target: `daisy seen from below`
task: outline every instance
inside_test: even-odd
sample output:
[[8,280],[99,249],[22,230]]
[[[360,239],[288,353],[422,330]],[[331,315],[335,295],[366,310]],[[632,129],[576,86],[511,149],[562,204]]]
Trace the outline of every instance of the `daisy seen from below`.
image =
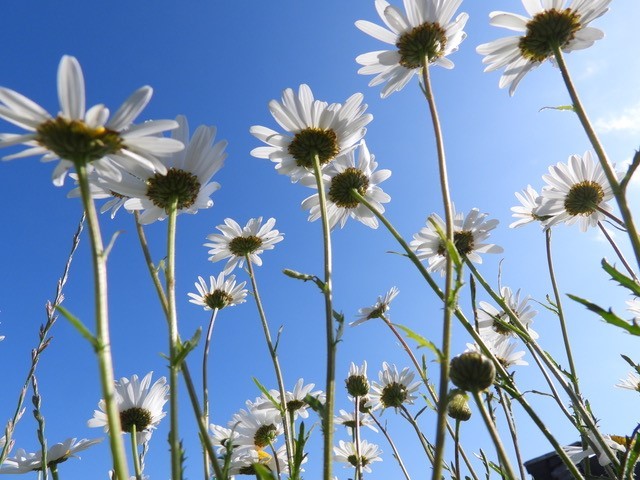
[[570,156],[567,163],[562,163],[549,167],[549,174],[542,176],[547,185],[543,188],[541,205],[538,211],[539,215],[551,217],[545,221],[545,225],[552,226],[563,222],[570,225],[578,222],[582,231],[587,231],[589,227],[593,227],[606,217],[602,211],[609,213],[614,209],[606,203],[613,198],[613,192],[608,182],[604,171],[600,164],[592,158],[591,152],[587,151],[582,157],[576,154]]
[[393,92],[401,90],[426,63],[441,66],[448,69],[454,68],[453,62],[446,57],[457,50],[460,44],[466,37],[464,30],[469,14],[461,13],[452,21],[453,16],[460,5],[462,0],[404,0],[405,12],[383,0],[375,0],[375,7],[386,28],[365,20],[356,21],[356,26],[365,33],[385,43],[392,45],[393,49],[376,51],[360,55],[355,60],[362,66],[357,73],[368,75],[376,75],[368,85],[373,86],[386,83],[381,92],[381,97],[385,98]]
[[283,434],[283,427],[280,413],[274,409],[264,409],[256,408],[252,402],[247,402],[248,410],[243,409],[234,415],[232,419],[229,423],[229,427],[239,434],[235,442],[237,442],[238,450],[253,448],[257,450],[262,450],[268,447],[273,447],[279,436]]
[[[335,423],[340,424],[346,427],[349,435],[353,435],[353,429],[356,427],[355,412],[348,412],[342,409],[341,409],[338,416],[335,417]],[[378,431],[373,424],[370,415],[367,413],[359,412],[358,417],[358,427],[367,427],[373,431],[377,433]]]
[[[527,366],[529,363],[522,359],[525,355],[525,351],[515,351],[518,344],[507,337],[497,337],[493,335],[481,337],[491,352],[502,365],[506,369],[518,365]],[[475,352],[483,354],[481,348],[476,344],[472,344],[468,343],[466,352]]]
[[[567,454],[572,462],[576,464],[580,463],[584,458],[587,458],[597,454],[599,464],[602,466],[612,463],[606,453],[602,452],[596,452],[590,445],[584,450],[582,445],[569,445],[562,448]],[[623,445],[619,443],[611,436],[604,434],[602,434],[605,444],[614,452],[619,452],[623,453],[627,450]],[[588,431],[589,443],[591,445],[599,445],[593,432]]]
[[[306,399],[309,395],[323,404],[325,401],[325,394],[320,390],[312,391],[316,384],[312,383],[305,385],[302,378],[296,382],[293,391],[286,391],[285,396],[288,412],[293,414],[295,420],[299,417],[305,419],[309,417],[308,409],[310,406]],[[263,395],[259,400],[259,404],[254,408],[263,409],[271,409],[278,411],[275,405],[270,399]],[[276,402],[280,403],[280,392],[272,388],[268,393]]]
[[640,376],[637,372],[631,371],[633,372],[629,372],[626,379],[622,379],[614,386],[621,388],[627,389],[635,391],[640,392]]
[[[111,183],[107,179],[102,177],[94,170],[88,174],[89,188],[91,196],[94,200],[101,200],[108,199],[100,208],[100,213],[104,213],[111,211],[110,218],[114,219],[116,214],[124,205],[129,198],[111,190]],[[125,184],[129,181],[139,183],[139,177],[134,176],[129,172],[121,172],[121,178],[117,184]],[[81,190],[79,186],[71,190],[67,195],[68,198],[76,198],[81,197]],[[80,184],[77,174],[71,173],[69,176],[74,180],[76,185]]]
[[375,318],[381,318],[390,309],[390,305],[394,298],[399,294],[399,290],[394,286],[383,296],[378,296],[377,302],[372,306],[359,309],[358,314],[358,319],[350,323],[350,326],[356,326]]
[[[381,455],[383,452],[377,445],[370,443],[366,440],[359,441],[359,449],[357,449],[355,442],[347,442],[340,440],[338,446],[334,448],[334,460],[342,463],[346,463],[345,468],[360,466],[364,472],[371,473],[371,469],[370,465],[375,462],[382,461]],[[360,454],[359,457],[357,451],[359,450]]]
[[628,306],[627,310],[633,314],[634,316],[634,321],[639,322],[640,322],[640,298],[634,298],[630,300],[628,300],[625,302]]
[[353,397],[364,397],[368,395],[370,388],[370,384],[367,375],[367,363],[365,359],[361,367],[355,364],[356,363],[351,362],[348,375],[345,381],[347,392]]
[[243,228],[234,220],[230,218],[225,219],[224,224],[215,228],[221,233],[213,233],[206,237],[213,243],[205,243],[204,246],[212,248],[207,252],[211,255],[208,260],[214,262],[228,258],[223,273],[228,274],[239,265],[241,269],[247,257],[254,265],[262,266],[262,261],[260,256],[264,251],[273,249],[275,244],[283,240],[283,236],[278,230],[274,229],[275,219],[271,218],[262,226],[262,217],[250,219]]
[[254,465],[259,464],[267,468],[270,472],[275,473],[287,474],[289,470],[286,458],[286,446],[284,444],[275,451],[275,455],[270,454],[264,450],[252,448],[240,450],[231,455],[230,468],[229,474],[233,475],[256,475]]
[[538,214],[541,200],[541,197],[535,189],[529,184],[526,189],[521,192],[516,192],[515,194],[516,198],[520,201],[521,205],[511,207],[512,215],[516,220],[509,225],[509,228],[516,228],[535,221],[542,221],[546,219]]
[[8,88],[0,88],[0,117],[26,130],[24,134],[0,133],[0,147],[23,144],[29,148],[18,153],[4,157],[5,160],[38,155],[43,155],[43,161],[60,160],[52,175],[53,183],[58,186],[62,185],[67,172],[73,166],[83,165],[99,171],[101,175],[118,179],[122,173],[120,169],[143,168],[166,173],[165,166],[155,157],[180,151],[183,147],[182,143],[174,139],[164,138],[156,134],[178,127],[175,121],[169,120],[150,121],[139,125],[131,125],[152,97],[152,87],[145,86],[133,93],[109,120],[109,110],[100,103],[86,110],[84,77],[78,61],[73,57],[64,55],[58,67],[58,94],[61,111],[55,118],[35,102]]
[[195,214],[198,210],[213,207],[211,195],[220,188],[220,184],[210,179],[222,168],[226,155],[225,150],[227,142],[223,140],[215,143],[216,127],[199,125],[190,140],[188,120],[183,116],[178,116],[176,120],[179,127],[172,132],[172,137],[185,145],[184,150],[160,159],[164,167],[164,173],[139,170],[130,175],[122,174],[120,180],[116,182],[108,178],[103,181],[104,187],[116,196],[127,198],[123,206],[130,211],[141,211],[139,222],[146,225],[166,218],[170,209],[175,201],[178,214],[185,213]]
[[353,149],[364,136],[366,132],[365,126],[373,119],[373,115],[365,113],[367,105],[362,103],[363,95],[359,93],[353,95],[343,104],[335,103],[331,104],[315,99],[308,85],[304,84],[300,86],[297,94],[290,88],[284,90],[281,102],[273,100],[268,105],[275,120],[287,133],[281,134],[269,128],[261,126],[253,126],[250,130],[251,134],[268,145],[252,149],[251,155],[258,158],[267,158],[276,164],[276,170],[281,174],[288,175],[294,183],[309,175],[313,176],[313,166],[316,155],[321,168],[339,155],[344,154]]
[[542,64],[548,58],[554,58],[555,45],[564,52],[586,49],[605,36],[601,30],[588,26],[593,21],[605,13],[611,0],[571,0],[569,6],[565,8],[565,0],[523,0],[523,4],[530,18],[519,14],[495,11],[490,14],[490,24],[523,34],[500,39],[478,46],[476,50],[479,54],[484,55],[483,63],[487,65],[485,72],[492,71],[505,67],[504,72],[499,82],[500,89],[509,86],[509,94],[513,95],[519,83],[528,72]]
[[[489,238],[489,232],[495,228],[499,223],[497,219],[486,220],[487,214],[481,213],[475,207],[466,216],[462,213],[454,211],[453,221],[454,239],[454,244],[460,255],[475,263],[483,263],[479,253],[502,253],[503,249],[497,245],[483,242]],[[445,223],[436,213],[427,218],[426,226],[417,233],[410,245],[420,260],[429,260],[429,270],[433,272],[438,271],[444,276],[446,266],[445,245],[432,222],[436,223],[442,231],[445,231]]]
[[[76,442],[77,438],[71,438],[60,443],[56,443],[47,450],[47,467],[53,470],[57,469],[57,465],[73,457],[79,458],[76,454],[102,441],[102,438],[92,439],[82,439]],[[15,457],[7,458],[4,463],[0,466],[0,474],[15,474],[26,473],[32,471],[40,471],[43,469],[42,458],[42,452],[27,453],[24,449],[18,449],[16,453]]]
[[[507,328],[504,324],[512,324],[512,321],[505,311],[499,310],[487,302],[480,301],[477,310],[479,334],[484,337],[497,337],[497,339],[509,337],[515,337],[518,335],[514,331]],[[520,298],[520,289],[514,293],[509,287],[502,287],[501,292],[502,298],[526,329],[526,333],[534,340],[540,336],[530,327],[537,312],[528,304],[530,297]]]
[[413,382],[414,378],[414,373],[406,366],[400,373],[395,365],[390,365],[386,362],[383,362],[382,369],[379,373],[379,382],[373,382],[369,396],[368,404],[373,410],[391,408],[399,408],[405,404],[413,404],[421,382]]
[[[163,410],[163,406],[169,399],[169,387],[164,376],[151,385],[152,372],[150,372],[140,381],[138,375],[133,375],[131,379],[123,378],[115,382],[115,398],[120,417],[123,432],[132,433],[134,426],[136,431],[136,440],[139,445],[149,441],[152,432],[166,414]],[[99,401],[99,410],[95,410],[93,418],[88,421],[88,427],[104,427],[104,431],[108,433],[108,425],[104,399]]]
[[246,281],[236,285],[235,275],[225,276],[224,272],[221,272],[218,277],[210,276],[210,282],[208,285],[205,279],[199,276],[195,286],[199,293],[187,293],[190,298],[189,302],[204,307],[204,310],[222,309],[226,307],[231,307],[244,302],[248,291],[244,288]]
[[[327,197],[327,216],[331,230],[339,224],[342,229],[350,217],[359,221],[365,225],[375,229],[378,227],[378,220],[369,208],[352,196],[352,189],[354,189],[371,204],[379,213],[384,213],[385,209],[382,204],[390,202],[390,196],[383,191],[378,185],[391,176],[391,171],[386,169],[376,171],[377,165],[375,158],[369,151],[364,140],[359,145],[356,162],[356,152],[352,150],[337,158],[324,170],[322,179]],[[321,218],[321,212],[319,194],[316,193],[302,201],[302,208],[310,210],[308,220],[312,222]],[[315,177],[308,177],[302,178],[301,183],[312,188],[317,188]]]

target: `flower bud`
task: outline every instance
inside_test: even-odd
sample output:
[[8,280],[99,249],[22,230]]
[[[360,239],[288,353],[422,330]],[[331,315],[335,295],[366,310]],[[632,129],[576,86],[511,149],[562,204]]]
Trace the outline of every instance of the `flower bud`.
[[449,397],[449,401],[447,407],[449,417],[461,421],[466,421],[470,419],[472,413],[468,405],[468,396],[463,390],[455,389],[450,392]]
[[366,396],[369,392],[370,385],[368,380],[365,375],[350,375],[346,380],[346,388],[349,394],[354,397],[361,397]]
[[480,392],[486,390],[493,384],[495,377],[495,368],[491,360],[480,353],[476,352],[465,352],[453,358],[450,364],[450,378],[454,385],[465,391],[476,392]]

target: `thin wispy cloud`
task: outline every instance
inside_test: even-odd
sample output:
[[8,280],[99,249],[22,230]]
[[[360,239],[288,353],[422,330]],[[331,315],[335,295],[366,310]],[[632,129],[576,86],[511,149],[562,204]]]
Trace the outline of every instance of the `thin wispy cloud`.
[[595,129],[602,133],[618,132],[633,133],[640,133],[640,101],[635,104],[624,109],[620,113],[598,118],[595,122]]

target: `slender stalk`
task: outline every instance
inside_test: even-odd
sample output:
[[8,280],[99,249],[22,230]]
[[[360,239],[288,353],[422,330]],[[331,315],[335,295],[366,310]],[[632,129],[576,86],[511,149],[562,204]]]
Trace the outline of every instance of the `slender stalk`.
[[109,431],[109,439],[115,473],[118,478],[123,479],[129,478],[119,414],[115,397],[115,386],[109,329],[106,256],[103,245],[97,214],[90,189],[85,162],[75,162],[75,166],[88,225],[91,243],[91,252],[94,275],[94,285],[96,325],[96,337],[98,344],[96,351],[99,367],[99,372]]
[[612,247],[626,269],[632,278],[637,282],[639,281],[638,278],[613,238],[602,223],[603,222],[598,222],[598,226]]
[[134,422],[130,433],[131,445],[132,456],[134,465],[135,476],[136,480],[142,480],[142,472],[140,463],[140,459],[138,451],[137,437],[136,426]]
[[496,388],[507,422],[508,428],[511,436],[514,449],[519,469],[519,472],[522,479],[526,479],[527,477],[525,470],[519,445],[516,426],[510,401],[504,394],[504,393],[500,388]]
[[288,464],[293,465],[293,433],[292,426],[289,422],[288,408],[287,403],[285,386],[277,352],[272,340],[265,312],[261,300],[252,263],[249,254],[246,254],[246,261],[256,303],[264,333],[265,338],[273,365],[277,380],[280,397],[281,410],[287,455]]
[[138,211],[134,211],[134,216],[136,225],[136,229],[147,267],[155,287],[162,307],[166,317],[169,318],[168,309],[168,302],[156,268],[153,262],[148,245],[142,224],[140,224]]
[[493,442],[495,446],[503,468],[506,469],[506,475],[509,480],[514,480],[517,478],[511,465],[495,425],[491,418],[489,413],[486,408],[479,392],[474,391],[469,393],[471,393],[476,403],[487,428],[491,436]]
[[182,475],[178,417],[179,407],[178,399],[179,377],[179,366],[176,360],[179,348],[179,341],[177,311],[176,305],[175,254],[177,210],[178,198],[174,196],[167,210],[168,216],[167,249],[167,266],[165,274],[169,331],[170,373],[170,424],[169,441],[170,447],[172,480],[180,480]]
[[37,431],[37,435],[41,450],[42,479],[43,480],[47,480],[48,478],[47,466],[48,462],[47,453],[47,442],[45,434],[45,426],[46,424],[45,419],[41,411],[42,398],[39,392],[38,384],[36,376],[34,374],[31,378],[33,392],[32,403],[34,406],[33,414],[38,426]]
[[369,416],[371,417],[378,427],[382,432],[391,447],[394,456],[396,460],[406,479],[407,480],[411,480],[411,479],[401,458],[399,452],[396,447],[392,439],[386,430],[375,416],[369,411]]
[[356,457],[358,460],[355,467],[356,473],[356,479],[362,479],[362,471],[360,445],[360,403],[361,397],[355,395],[354,402],[354,417],[355,419],[353,431],[354,435],[354,441],[356,453]]
[[186,362],[182,362],[181,367],[187,390],[195,416],[197,423],[200,436],[212,462],[216,480],[227,480],[221,468],[208,432],[208,426],[204,423],[199,401],[194,384],[192,379]]
[[461,420],[456,419],[455,424],[454,444],[455,444],[454,456],[455,470],[455,476],[458,480],[462,480],[461,472],[460,467],[459,442],[459,437]]
[[[439,394],[440,400],[437,405],[437,414],[434,467],[432,475],[432,480],[439,480],[442,475],[442,464],[444,460],[444,456],[446,433],[447,397],[449,381],[449,374],[452,313],[455,309],[456,303],[454,284],[453,259],[447,254],[445,269],[445,286],[442,334],[442,343],[440,365]],[[447,168],[441,127],[430,80],[428,58],[425,58],[421,69],[425,96],[429,106],[435,136],[438,159],[440,185],[445,216],[445,236],[448,243],[453,244],[454,240],[453,223],[453,211],[449,189]]]
[[55,465],[50,468],[53,480],[59,480],[58,470],[56,465]]
[[595,210],[601,213],[605,216],[609,218],[612,222],[618,225],[617,229],[618,228],[626,232],[626,227],[623,221],[605,209],[597,205],[595,207]]
[[571,374],[571,380],[577,394],[580,395],[580,391],[578,379],[569,339],[560,293],[557,284],[552,257],[551,242],[552,235],[550,228],[545,229],[546,239],[546,252],[548,269],[554,295],[555,303],[557,310],[561,328],[563,340]]
[[640,239],[633,218],[632,213],[626,200],[625,192],[618,181],[618,179],[613,167],[584,109],[577,92],[574,86],[561,49],[559,46],[554,46],[554,55],[571,99],[576,113],[595,151],[609,183],[621,214],[625,227],[627,230],[637,262],[640,268]]
[[[218,308],[215,308],[212,313],[209,324],[206,337],[203,356],[202,369],[203,402],[203,420],[206,426],[209,424],[209,408],[208,385],[208,360],[212,335],[213,330],[218,311]],[[210,462],[205,448],[204,455],[204,470],[205,480],[210,479]]]
[[419,426],[413,417],[403,404],[402,406],[401,404],[400,409],[401,416],[406,419],[415,431],[426,455],[433,467],[434,465],[434,459],[435,459],[432,446],[428,444]]
[[323,235],[324,257],[324,287],[323,291],[325,303],[326,343],[327,352],[326,365],[326,377],[325,388],[326,400],[322,428],[324,437],[323,448],[323,480],[332,480],[333,454],[333,437],[334,433],[335,361],[337,346],[334,336],[332,297],[332,258],[331,235],[326,206],[326,196],[318,154],[315,154],[313,166],[319,198]]

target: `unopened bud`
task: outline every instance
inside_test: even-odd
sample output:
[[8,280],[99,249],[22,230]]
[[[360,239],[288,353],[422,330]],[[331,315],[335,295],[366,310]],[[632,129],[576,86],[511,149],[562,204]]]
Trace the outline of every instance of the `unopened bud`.
[[462,421],[466,421],[470,419],[472,413],[468,405],[468,396],[463,390],[455,389],[449,393],[449,400],[447,408],[448,414],[451,418]]
[[465,352],[453,358],[450,364],[450,378],[454,385],[465,391],[476,392],[480,392],[486,390],[493,384],[495,377],[495,368],[491,360],[478,352]]

